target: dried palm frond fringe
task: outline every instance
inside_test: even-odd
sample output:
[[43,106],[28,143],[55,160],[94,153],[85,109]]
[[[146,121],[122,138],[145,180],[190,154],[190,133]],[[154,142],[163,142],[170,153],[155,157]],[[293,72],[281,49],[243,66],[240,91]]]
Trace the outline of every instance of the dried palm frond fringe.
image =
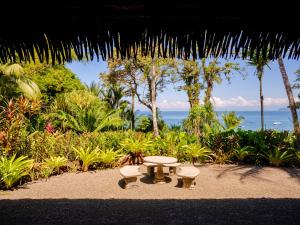
[[243,30],[230,32],[226,31],[216,31],[204,30],[196,32],[180,32],[159,30],[159,32],[152,32],[145,30],[135,31],[137,32],[113,31],[106,30],[101,32],[65,34],[63,35],[49,33],[47,34],[32,34],[22,38],[6,37],[0,36],[0,63],[15,62],[17,61],[26,62],[34,61],[37,57],[42,62],[64,63],[72,60],[72,51],[80,61],[81,59],[93,60],[94,58],[106,60],[113,57],[124,58],[134,57],[139,53],[145,56],[167,57],[189,59],[196,59],[206,57],[210,57],[234,58],[238,57],[245,58],[253,55],[254,52],[260,52],[263,57],[274,60],[281,56],[291,59],[299,59],[300,53],[300,37],[297,33],[285,32],[258,32]]

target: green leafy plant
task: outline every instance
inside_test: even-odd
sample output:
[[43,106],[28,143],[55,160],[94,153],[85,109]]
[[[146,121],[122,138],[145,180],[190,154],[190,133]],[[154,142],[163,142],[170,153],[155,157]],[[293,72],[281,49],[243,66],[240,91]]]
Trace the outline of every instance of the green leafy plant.
[[39,173],[39,174],[41,177],[46,179],[47,180],[50,175],[51,177],[52,172],[53,174],[53,169],[47,166],[42,165],[40,168]]
[[251,146],[243,146],[245,147],[234,149],[233,152],[234,156],[237,158],[238,162],[242,162],[245,158],[245,157],[249,156],[254,155],[255,148]]
[[54,173],[59,174],[60,172],[60,168],[66,165],[68,160],[64,157],[56,156],[51,156],[48,160],[47,158],[43,164],[43,166],[48,167],[51,171],[51,175],[54,171]]
[[29,174],[30,171],[33,165],[33,160],[29,159],[27,159],[27,156],[21,156],[17,158],[16,159],[16,155],[13,155],[13,156],[9,158],[5,157],[1,157],[0,160],[0,174],[1,182],[3,182],[6,188],[9,189],[18,181],[23,177]]
[[187,156],[192,162],[194,165],[197,160],[204,161],[211,158],[211,150],[205,147],[202,147],[200,144],[194,143],[193,144],[185,145],[182,147],[185,149],[185,153]]
[[43,116],[45,120],[51,120],[53,124],[59,127],[63,130],[73,130],[80,133],[98,131],[103,131],[113,129],[117,129],[121,127],[125,124],[120,115],[121,111],[118,109],[110,109],[107,103],[101,100],[90,92],[82,90],[78,90],[67,93],[60,94],[53,103],[50,108],[50,113],[46,114]]
[[262,156],[268,160],[270,165],[278,167],[283,165],[284,164],[288,163],[293,157],[293,154],[291,153],[287,150],[282,150],[278,147],[273,150],[265,151],[261,153]]
[[238,127],[240,125],[244,118],[242,117],[238,117],[235,112],[231,112],[224,114],[223,112],[222,117],[222,118],[224,122],[224,129],[226,130],[230,129],[234,129]]
[[121,151],[120,150],[116,151],[113,149],[107,149],[105,150],[101,150],[99,153],[99,161],[106,167],[111,167],[122,155]]
[[225,152],[221,150],[218,150],[213,153],[214,163],[221,164],[229,164],[233,162],[230,159],[232,154],[229,152]]
[[300,151],[296,152],[296,157],[299,162],[300,162],[300,152],[298,152]]
[[78,159],[79,158],[82,162],[82,171],[84,172],[88,171],[89,166],[94,163],[99,162],[99,153],[100,151],[98,147],[94,148],[96,149],[91,150],[89,147],[85,149],[81,147],[79,148],[72,147]]
[[129,154],[128,161],[129,159],[129,164],[138,164],[143,162],[143,154],[149,147],[151,143],[151,141],[141,135],[136,136],[138,137],[133,137],[124,139],[120,144]]

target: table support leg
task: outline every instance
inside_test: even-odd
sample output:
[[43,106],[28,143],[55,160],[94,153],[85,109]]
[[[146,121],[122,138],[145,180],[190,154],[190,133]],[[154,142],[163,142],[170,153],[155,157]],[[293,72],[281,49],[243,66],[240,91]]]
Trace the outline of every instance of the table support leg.
[[158,165],[157,168],[157,174],[156,172],[154,182],[157,183],[165,183],[165,179],[163,171],[163,166]]

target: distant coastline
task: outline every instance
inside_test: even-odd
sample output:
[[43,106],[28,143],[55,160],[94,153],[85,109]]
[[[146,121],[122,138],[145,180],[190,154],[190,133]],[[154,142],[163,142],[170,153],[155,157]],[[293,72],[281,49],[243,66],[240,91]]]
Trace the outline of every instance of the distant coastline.
[[[293,127],[292,122],[291,114],[288,109],[283,109],[267,110],[264,112],[265,120],[265,129],[284,130],[292,130]],[[241,128],[247,130],[256,130],[260,129],[260,111],[256,110],[257,111],[236,111],[232,110],[239,116],[243,117],[244,119],[240,127]],[[161,116],[166,123],[166,124],[170,126],[175,125],[182,125],[182,121],[188,117],[188,111],[165,111],[163,110],[159,112]],[[151,116],[151,111],[144,111],[138,110],[134,113],[137,115],[144,115]],[[222,113],[228,112],[230,111],[220,111],[216,111],[216,112],[221,122],[222,120]]]

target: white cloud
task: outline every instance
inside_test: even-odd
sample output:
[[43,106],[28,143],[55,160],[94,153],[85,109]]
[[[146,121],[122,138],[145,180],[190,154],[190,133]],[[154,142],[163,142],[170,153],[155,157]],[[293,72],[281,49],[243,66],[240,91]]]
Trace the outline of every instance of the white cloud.
[[[259,99],[247,99],[241,96],[237,96],[237,97],[227,99],[223,99],[219,97],[212,97],[212,100],[211,100],[215,107],[219,108],[232,107],[242,107],[246,108],[255,107],[259,107],[260,103]],[[181,100],[174,101],[166,100],[166,99],[157,103],[157,106],[162,110],[187,110],[189,109],[189,105],[188,101],[179,101]],[[267,107],[274,106],[283,107],[288,105],[288,99],[286,98],[276,98],[266,97],[264,100],[264,105]]]
[[217,107],[226,107],[233,106],[246,107],[255,106],[259,104],[260,103],[256,100],[248,100],[244,98],[241,96],[236,96],[238,97],[227,99],[223,99],[219,97],[212,97],[212,103]]
[[158,102],[157,106],[161,109],[178,109],[185,110],[189,109],[189,105],[188,101],[172,101],[164,100],[160,102]]
[[[253,107],[260,106],[260,101],[257,99],[245,99],[245,98],[241,96],[238,96],[233,98],[227,99],[222,99],[219,97],[212,97],[212,100],[213,104],[217,107]],[[274,98],[268,97],[264,99],[264,105],[267,106],[287,106],[288,104],[288,99],[286,98]]]

